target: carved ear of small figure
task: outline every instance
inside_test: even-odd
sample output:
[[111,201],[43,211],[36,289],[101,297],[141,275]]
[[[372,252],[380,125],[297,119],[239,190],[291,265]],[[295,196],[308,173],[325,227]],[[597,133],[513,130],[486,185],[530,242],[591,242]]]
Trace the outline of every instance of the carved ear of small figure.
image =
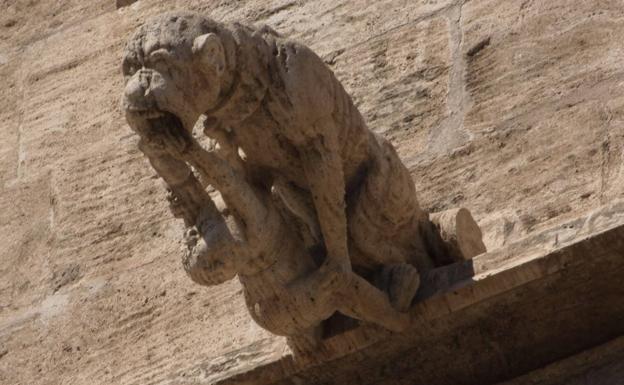
[[225,54],[223,45],[220,38],[215,33],[210,33],[201,35],[195,38],[192,49],[194,54],[199,58],[204,66],[219,76],[221,76],[225,69]]

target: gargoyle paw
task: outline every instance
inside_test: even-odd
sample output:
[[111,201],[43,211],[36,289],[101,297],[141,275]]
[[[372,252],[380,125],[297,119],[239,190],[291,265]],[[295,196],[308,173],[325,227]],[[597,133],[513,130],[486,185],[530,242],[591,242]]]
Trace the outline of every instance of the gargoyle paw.
[[382,289],[386,291],[394,308],[402,312],[408,311],[420,285],[420,276],[417,269],[412,265],[405,263],[384,266],[379,277],[378,282]]

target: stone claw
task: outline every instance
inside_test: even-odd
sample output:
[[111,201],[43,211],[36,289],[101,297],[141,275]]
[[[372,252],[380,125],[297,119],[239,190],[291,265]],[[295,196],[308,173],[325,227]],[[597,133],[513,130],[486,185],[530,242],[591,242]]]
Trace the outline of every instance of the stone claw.
[[406,263],[401,263],[384,266],[377,281],[380,287],[387,292],[391,303],[395,309],[402,312],[406,312],[410,307],[413,299],[420,285],[420,275],[415,267]]

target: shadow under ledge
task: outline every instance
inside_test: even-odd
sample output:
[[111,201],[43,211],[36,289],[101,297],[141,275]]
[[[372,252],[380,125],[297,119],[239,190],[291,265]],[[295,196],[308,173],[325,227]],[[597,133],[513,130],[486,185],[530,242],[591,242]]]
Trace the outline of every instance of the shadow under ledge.
[[411,328],[406,333],[395,334],[374,326],[361,326],[324,340],[318,350],[309,356],[296,359],[287,351],[276,353],[273,345],[258,344],[249,354],[257,359],[241,360],[228,370],[209,373],[200,383],[224,385],[383,384],[437,385],[488,384],[509,380],[609,341],[624,333],[624,202],[619,202],[553,229],[526,238],[505,248],[477,256],[473,260],[436,269],[424,278],[418,301],[410,311],[413,321]]

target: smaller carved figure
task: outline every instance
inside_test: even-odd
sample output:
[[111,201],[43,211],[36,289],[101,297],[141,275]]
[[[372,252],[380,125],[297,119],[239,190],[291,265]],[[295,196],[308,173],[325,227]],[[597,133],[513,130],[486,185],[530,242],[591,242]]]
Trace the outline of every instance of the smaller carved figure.
[[[333,283],[309,278],[318,270],[318,263],[310,252],[305,248],[292,219],[285,211],[275,193],[254,187],[248,183],[243,163],[226,143],[220,143],[221,147],[217,152],[206,151],[192,138],[188,138],[188,144],[182,152],[175,155],[189,163],[207,180],[220,191],[226,206],[221,202],[217,205],[206,204],[198,214],[197,229],[191,229],[187,235],[188,249],[184,262],[187,270],[195,281],[207,285],[214,285],[230,279],[237,275],[244,288],[244,294],[252,317],[259,325],[276,334],[291,337],[291,342],[300,348],[316,344],[320,332],[319,325],[337,311],[354,318],[378,324],[394,331],[400,331],[409,325],[409,316],[393,307],[385,294],[372,286],[360,276],[354,274],[351,282],[338,291],[327,290]],[[231,164],[238,164],[240,168],[234,168]]]

